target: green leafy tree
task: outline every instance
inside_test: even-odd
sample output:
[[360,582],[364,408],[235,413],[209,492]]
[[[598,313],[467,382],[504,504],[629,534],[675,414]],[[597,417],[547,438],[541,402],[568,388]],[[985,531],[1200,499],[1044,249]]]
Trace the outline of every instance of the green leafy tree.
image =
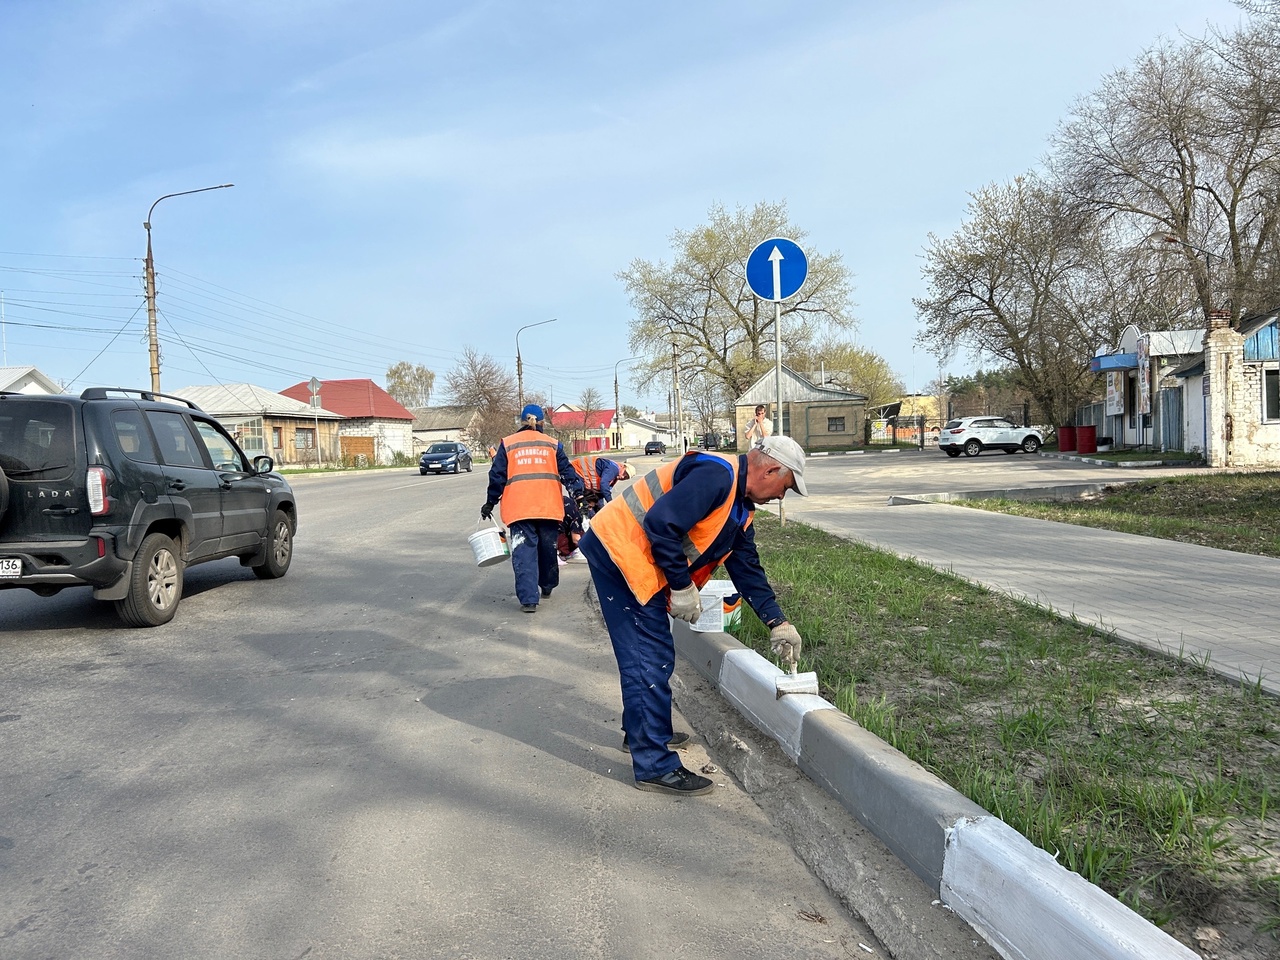
[[812,347],[797,351],[788,362],[791,367],[805,370],[812,381],[863,394],[868,398],[868,410],[897,400],[905,391],[904,385],[885,359],[873,351],[828,335]]
[[[807,234],[790,221],[785,203],[761,203],[749,210],[712,206],[707,223],[672,234],[673,259],[669,262],[637,259],[617,275],[625,286],[636,315],[630,325],[630,344],[633,352],[647,359],[634,370],[633,379],[639,383],[670,383],[673,360],[687,377],[706,377],[729,397],[736,397],[762,375],[773,362],[775,330],[774,305],[757,299],[746,284],[745,263],[753,247],[769,237],[787,236],[802,244]],[[823,253],[810,247],[807,251],[808,277],[800,292],[782,305],[783,358],[808,345],[821,330],[831,327],[849,330],[855,326],[850,302],[851,280],[839,253]]]
[[407,408],[424,407],[429,406],[436,376],[434,372],[423,365],[401,361],[388,368],[386,375],[386,390],[391,397]]

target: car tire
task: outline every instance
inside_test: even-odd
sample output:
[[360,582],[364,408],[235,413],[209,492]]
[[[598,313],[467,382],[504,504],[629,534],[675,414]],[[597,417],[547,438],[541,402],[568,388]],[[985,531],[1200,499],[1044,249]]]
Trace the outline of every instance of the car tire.
[[424,476],[429,472],[425,469],[421,469],[420,467],[420,475]]
[[1028,454],[1036,454],[1041,444],[1039,438],[1033,435],[1029,435],[1022,440],[1021,449]]
[[948,449],[944,451],[948,457],[954,458],[958,458],[962,452],[957,449]]
[[966,456],[971,457],[976,457],[981,453],[982,445],[980,441],[976,439],[971,439],[964,444],[963,451]]
[[117,615],[128,625],[138,627],[159,626],[172,620],[178,608],[183,588],[183,566],[173,539],[162,533],[152,533],[145,537],[134,559],[126,598],[115,601]]
[[470,473],[471,471],[472,473],[472,463],[470,462],[469,461],[466,467],[466,472]]
[[293,528],[288,514],[284,510],[276,509],[266,543],[266,558],[263,563],[252,567],[254,574],[260,579],[277,579],[283,577],[290,567],[293,550],[292,546]]

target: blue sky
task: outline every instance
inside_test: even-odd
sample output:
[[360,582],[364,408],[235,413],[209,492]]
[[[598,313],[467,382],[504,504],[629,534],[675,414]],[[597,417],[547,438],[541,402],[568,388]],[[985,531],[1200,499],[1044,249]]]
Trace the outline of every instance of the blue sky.
[[[382,378],[396,360],[424,363],[442,377],[468,345],[514,368],[517,328],[556,317],[519,338],[527,388],[570,403],[592,386],[611,403],[614,364],[626,357],[630,306],[616,274],[635,258],[669,259],[671,232],[702,224],[711,206],[785,200],[813,250],[840,252],[854,277],[858,343],[883,355],[911,390],[939,373],[935,359],[912,350],[922,251],[930,231],[947,236],[961,224],[970,191],[1035,167],[1072,102],[1160,38],[1237,23],[1240,11],[1227,0],[1078,0],[1070,5],[991,0],[956,2],[594,2],[371,0],[5,0],[0,4],[2,133],[0,137],[0,289],[4,297],[3,363],[32,364],[69,385],[149,385],[143,269],[146,211],[163,195],[232,181],[234,188],[163,200],[152,215],[163,388],[248,380],[276,390],[313,376]],[[665,408],[665,392],[646,395],[624,378],[623,403]],[[962,355],[946,371],[973,368]]]

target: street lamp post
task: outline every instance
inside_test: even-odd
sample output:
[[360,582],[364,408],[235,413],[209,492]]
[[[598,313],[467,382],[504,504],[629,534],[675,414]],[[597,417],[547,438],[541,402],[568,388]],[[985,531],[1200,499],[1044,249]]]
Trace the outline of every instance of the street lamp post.
[[519,343],[519,335],[523,330],[557,321],[555,317],[548,320],[526,325],[518,329],[516,334],[518,393],[518,405],[522,410],[524,406],[523,385],[523,376],[522,361]]
[[621,448],[620,408],[618,370],[619,365],[624,362],[640,359],[639,355],[617,361],[614,366],[615,370],[614,381],[615,406],[614,413],[615,428],[614,435],[614,448]]
[[173,197],[232,187],[234,184],[229,183],[214,186],[164,195],[157,199],[151,206],[144,224],[147,236],[147,246],[145,264],[145,278],[148,315],[148,330],[151,391],[158,394],[160,387],[159,346],[158,342],[155,297],[155,278],[151,234],[151,215],[157,205],[163,200]]

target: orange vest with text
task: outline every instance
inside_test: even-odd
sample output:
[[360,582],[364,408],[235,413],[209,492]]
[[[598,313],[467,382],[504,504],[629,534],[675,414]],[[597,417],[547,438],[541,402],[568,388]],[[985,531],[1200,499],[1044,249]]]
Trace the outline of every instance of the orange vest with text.
[[570,461],[576,472],[582,477],[584,484],[584,490],[591,491],[600,491],[600,480],[596,465],[596,456],[581,456]]
[[507,477],[500,503],[503,523],[509,526],[515,521],[535,519],[560,520],[564,517],[564,505],[557,459],[558,441],[534,430],[523,430],[503,439],[507,460]]
[[[672,488],[676,470],[682,460],[675,460],[645,474],[601,510],[591,521],[591,529],[606,549],[638,600],[645,604],[668,585],[665,574],[654,562],[651,545],[643,527],[644,516],[657,500]],[[688,532],[682,544],[691,567],[714,542],[729,521],[738,486],[738,457],[691,451],[684,456],[715,456],[728,462],[733,478],[728,497]],[[728,553],[693,573],[693,582],[700,588],[710,579],[715,567],[727,557]],[[744,528],[750,526],[754,515],[748,512]]]

